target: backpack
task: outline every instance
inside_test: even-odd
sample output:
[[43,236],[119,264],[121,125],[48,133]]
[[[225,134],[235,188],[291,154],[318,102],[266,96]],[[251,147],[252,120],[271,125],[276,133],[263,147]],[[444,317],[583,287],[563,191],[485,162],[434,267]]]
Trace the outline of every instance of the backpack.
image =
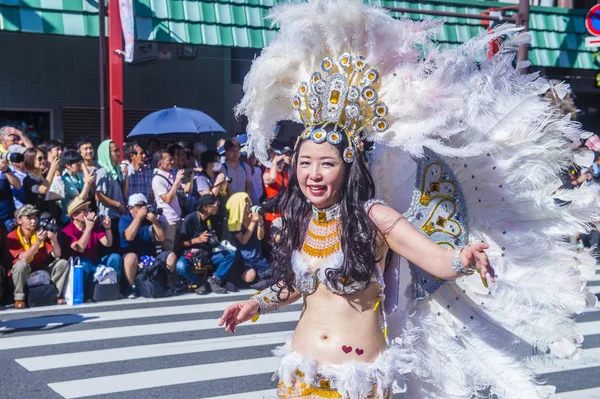
[[135,282],[141,296],[147,298],[161,298],[174,295],[174,289],[172,286],[172,279],[171,273],[163,260],[157,258],[152,265],[143,268],[136,277]]

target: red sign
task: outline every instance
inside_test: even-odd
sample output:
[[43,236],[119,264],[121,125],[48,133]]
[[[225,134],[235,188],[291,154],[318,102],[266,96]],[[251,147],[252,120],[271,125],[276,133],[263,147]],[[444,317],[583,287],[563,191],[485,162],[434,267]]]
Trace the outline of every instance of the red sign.
[[600,36],[600,4],[597,4],[590,9],[586,17],[585,22],[586,27],[589,33],[596,36]]

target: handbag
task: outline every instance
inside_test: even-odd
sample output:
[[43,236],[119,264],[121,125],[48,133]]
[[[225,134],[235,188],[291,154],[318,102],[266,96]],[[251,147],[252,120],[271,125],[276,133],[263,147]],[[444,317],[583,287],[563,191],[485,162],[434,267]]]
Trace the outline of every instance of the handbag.
[[61,200],[65,198],[65,187],[62,178],[58,177],[54,177],[54,178],[48,192],[47,193],[45,199],[46,201]]
[[68,305],[74,306],[82,304],[84,301],[84,292],[83,269],[79,257],[71,257],[69,260],[70,268],[64,293],[64,298]]

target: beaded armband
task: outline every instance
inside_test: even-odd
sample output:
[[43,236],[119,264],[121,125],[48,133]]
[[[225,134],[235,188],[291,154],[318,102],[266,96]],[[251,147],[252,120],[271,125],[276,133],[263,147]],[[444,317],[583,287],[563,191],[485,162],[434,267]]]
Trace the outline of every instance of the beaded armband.
[[454,250],[454,251],[451,262],[452,267],[455,272],[463,274],[471,274],[473,270],[469,268],[464,266],[464,265],[460,259],[459,255],[464,249],[464,247],[459,247]]
[[281,302],[278,297],[278,292],[270,287],[258,292],[250,299],[256,300],[259,304],[259,314],[262,315],[278,310]]

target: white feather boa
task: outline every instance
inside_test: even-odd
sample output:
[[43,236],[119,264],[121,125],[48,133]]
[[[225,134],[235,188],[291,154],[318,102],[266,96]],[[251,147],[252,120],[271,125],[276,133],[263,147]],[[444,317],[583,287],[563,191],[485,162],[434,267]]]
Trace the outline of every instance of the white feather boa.
[[[388,317],[390,341],[417,336],[410,348],[416,357],[410,377],[408,398],[467,398],[494,395],[498,398],[548,398],[554,387],[543,386],[534,376],[530,365],[545,353],[560,357],[577,357],[582,339],[571,316],[596,304],[596,297],[585,290],[585,283],[596,266],[592,256],[577,253],[565,241],[565,237],[586,231],[590,220],[600,220],[600,195],[596,187],[586,187],[571,191],[556,191],[560,184],[559,173],[573,163],[573,153],[581,132],[580,126],[561,115],[542,95],[552,88],[548,81],[535,75],[518,74],[514,60],[517,47],[529,41],[529,34],[507,24],[472,39],[454,50],[440,51],[430,39],[440,23],[432,21],[393,20],[383,9],[366,6],[359,0],[314,0],[307,3],[275,7],[272,16],[281,29],[278,38],[256,59],[244,83],[245,96],[235,110],[248,117],[249,147],[264,161],[275,123],[281,120],[301,121],[290,105],[299,83],[320,69],[321,60],[328,55],[337,60],[343,53],[361,54],[380,71],[382,84],[378,97],[388,105],[390,130],[370,138],[379,144],[373,155],[372,170],[379,196],[400,211],[408,209],[414,188],[416,161],[428,147],[450,165],[467,201],[470,241],[485,240],[490,246],[488,255],[500,278],[487,291],[475,276],[449,282],[431,297],[414,305],[408,297],[399,311]],[[488,58],[489,41],[504,39],[499,53]],[[305,359],[289,360],[280,373],[285,377],[293,367],[301,367]]]

